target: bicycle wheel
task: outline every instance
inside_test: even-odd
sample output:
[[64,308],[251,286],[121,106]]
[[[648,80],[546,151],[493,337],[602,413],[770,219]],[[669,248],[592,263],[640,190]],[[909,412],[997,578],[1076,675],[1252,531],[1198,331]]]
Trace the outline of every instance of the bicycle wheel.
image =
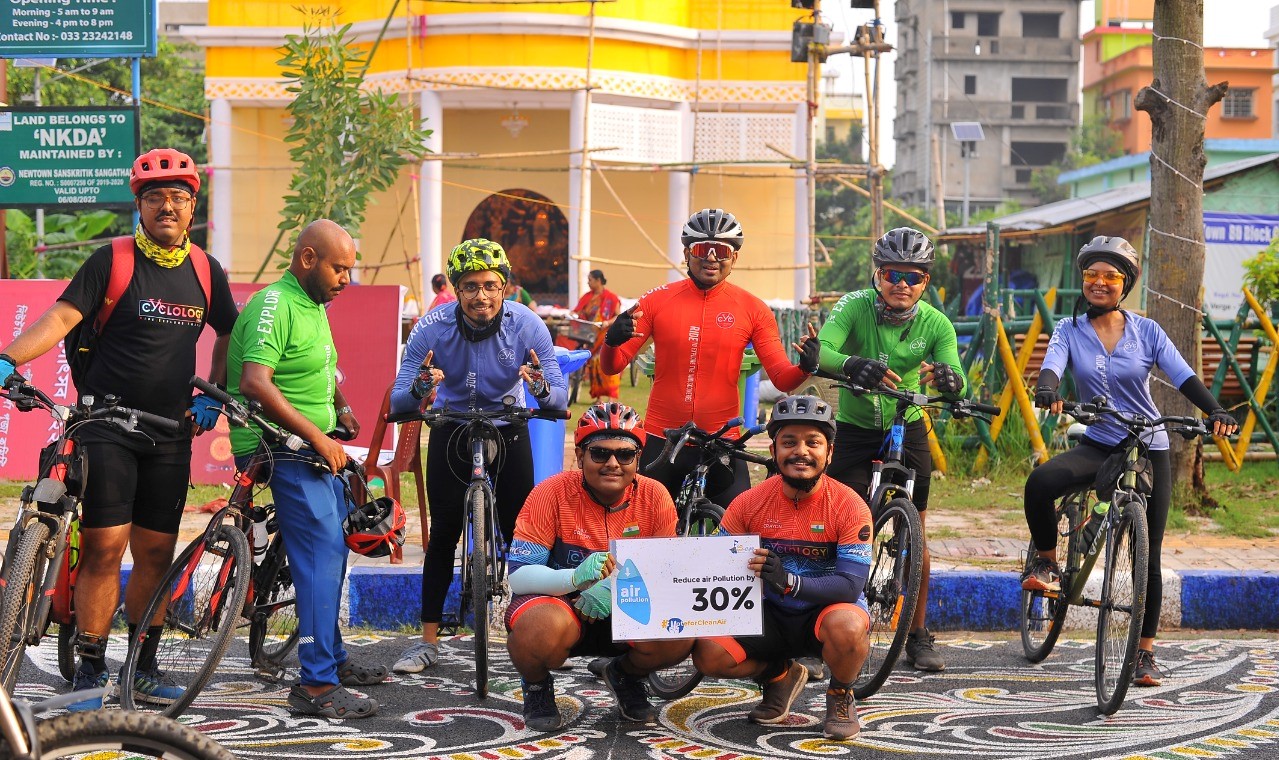
[[[704,677],[693,665],[690,657],[686,659],[670,667],[651,672],[647,678],[650,693],[654,696],[667,701],[677,700],[692,692]],[[709,500],[700,499],[690,511],[689,521],[686,536],[700,537],[710,535],[714,532],[723,516],[724,510]]]
[[[163,626],[155,663],[160,673],[159,680],[165,690],[175,686],[183,692],[177,697],[135,693],[134,688],[120,688],[120,699],[123,709],[157,709],[165,717],[175,717],[183,712],[199,694],[220,662],[236,629],[245,605],[250,583],[250,551],[246,537],[238,528],[224,525],[219,527],[208,544],[202,537],[186,547],[165,574],[140,620],[151,621],[163,610]],[[146,625],[140,625],[135,640],[131,641],[119,679],[122,684],[133,684],[139,668],[140,649],[146,636]]]
[[51,531],[47,524],[37,520],[30,523],[19,538],[10,562],[4,568],[4,594],[0,604],[0,686],[8,693],[12,693],[22,664],[39,597],[39,587],[43,580],[47,559],[44,550]]
[[260,566],[255,569],[255,598],[248,642],[251,663],[258,669],[282,675],[283,666],[297,643],[299,637],[294,588],[282,538],[278,532],[271,541]]
[[[45,760],[104,752],[118,753],[128,758],[169,758],[175,760],[234,760],[234,755],[210,738],[193,729],[172,720],[153,714],[112,710],[98,710],[62,715],[38,723],[36,731],[41,752],[39,756]],[[0,758],[11,758],[10,748],[0,746]]]
[[74,624],[60,624],[58,633],[57,648],[58,667],[60,675],[68,682],[73,682],[76,665],[76,654],[75,650],[76,630]]
[[1148,568],[1149,540],[1143,506],[1139,501],[1130,501],[1124,508],[1107,537],[1103,586],[1098,616],[1094,674],[1098,707],[1102,714],[1112,715],[1122,703],[1131,682],[1144,615]]
[[[468,501],[470,541],[466,565],[469,578],[469,596],[473,617],[476,693],[479,698],[486,698],[488,694],[488,662],[489,580],[490,554],[496,555],[495,537],[489,536],[489,522],[492,505],[484,488],[475,487],[470,490]],[[464,597],[468,589],[464,579],[463,592]]]
[[890,674],[904,646],[915,611],[922,572],[923,538],[919,515],[913,504],[904,498],[890,500],[878,513],[874,525],[870,576],[865,587],[870,620],[870,645],[867,658],[854,685],[855,698],[865,699],[878,691]]
[[[1032,663],[1042,662],[1051,652],[1061,633],[1069,606],[1066,600],[1069,594],[1069,585],[1073,579],[1071,569],[1080,565],[1077,556],[1080,552],[1078,530],[1082,504],[1086,503],[1087,492],[1069,494],[1057,505],[1057,556],[1062,556],[1064,548],[1066,557],[1061,578],[1062,592],[1055,594],[1022,589],[1020,603],[1020,635],[1025,656]],[[1032,540],[1027,549],[1026,569],[1038,552]]]

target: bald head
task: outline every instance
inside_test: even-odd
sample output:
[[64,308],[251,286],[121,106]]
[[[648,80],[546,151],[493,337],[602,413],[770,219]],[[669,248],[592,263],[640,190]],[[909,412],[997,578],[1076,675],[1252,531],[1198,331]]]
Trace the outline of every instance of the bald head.
[[355,242],[347,231],[332,220],[320,219],[309,223],[298,236],[289,269],[312,299],[319,303],[325,303],[334,299],[350,281],[350,271],[356,264]]

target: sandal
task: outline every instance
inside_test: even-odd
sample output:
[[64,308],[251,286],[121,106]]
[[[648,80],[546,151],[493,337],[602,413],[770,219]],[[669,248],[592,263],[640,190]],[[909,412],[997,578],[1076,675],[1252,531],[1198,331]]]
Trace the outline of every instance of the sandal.
[[389,673],[387,668],[381,665],[375,666],[369,666],[355,663],[348,659],[338,666],[338,675],[340,682],[343,686],[352,686],[359,687],[375,685],[384,682],[388,677]]
[[338,684],[320,695],[312,696],[299,683],[291,688],[287,699],[289,706],[301,714],[318,716],[332,719],[359,718],[371,717],[377,713],[379,705],[375,699],[358,697]]

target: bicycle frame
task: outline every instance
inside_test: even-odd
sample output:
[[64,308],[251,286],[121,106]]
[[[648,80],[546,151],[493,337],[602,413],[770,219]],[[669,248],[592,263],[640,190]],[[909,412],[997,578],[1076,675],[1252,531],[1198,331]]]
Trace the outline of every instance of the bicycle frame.
[[[903,461],[905,426],[905,414],[912,404],[904,399],[897,399],[896,412],[891,426],[885,435],[884,442],[889,446],[881,459],[873,460],[870,482],[868,492],[873,515],[883,505],[899,494],[913,501],[913,492],[916,474],[914,469],[906,466]],[[887,475],[887,484],[883,483]]]

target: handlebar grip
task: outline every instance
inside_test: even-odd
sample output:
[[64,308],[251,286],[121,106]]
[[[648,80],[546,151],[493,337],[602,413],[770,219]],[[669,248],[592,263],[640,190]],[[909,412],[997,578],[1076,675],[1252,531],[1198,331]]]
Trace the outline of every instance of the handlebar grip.
[[766,426],[762,425],[757,425],[746,430],[743,435],[740,436],[737,441],[739,445],[743,443],[752,437],[766,431]]
[[744,417],[738,416],[728,420],[713,436],[719,436],[733,428],[738,427],[744,424]]
[[970,407],[976,412],[998,416],[1003,411],[1001,407],[981,403],[973,402]]
[[566,420],[571,418],[571,411],[566,409],[562,410],[556,409],[536,409],[530,410],[531,416],[543,419],[552,420]]
[[231,404],[235,402],[232,396],[224,390],[202,378],[198,376],[192,376],[190,383],[192,386],[223,404]]
[[387,414],[385,418],[388,423],[397,423],[419,421],[423,419],[423,413],[416,410]]
[[181,433],[186,427],[186,420],[180,421],[138,410],[131,410],[136,416],[137,420],[153,427],[169,433]]
[[343,424],[338,423],[330,434],[331,437],[337,440],[344,441],[349,441],[354,440],[355,436],[353,432]]

